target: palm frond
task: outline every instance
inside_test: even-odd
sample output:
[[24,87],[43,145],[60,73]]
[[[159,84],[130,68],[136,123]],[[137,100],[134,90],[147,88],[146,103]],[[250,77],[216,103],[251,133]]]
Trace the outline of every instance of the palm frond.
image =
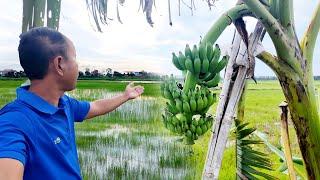
[[[100,23],[103,25],[104,25],[108,24],[108,20],[113,20],[110,18],[108,18],[108,0],[86,0],[87,9],[92,16],[94,20],[96,27],[99,32],[103,32],[102,31]],[[117,5],[119,2],[120,1],[117,1]],[[118,11],[117,12],[118,14]]]
[[267,154],[253,149],[252,145],[262,144],[264,141],[252,139],[252,135],[257,129],[248,127],[249,123],[244,123],[238,120],[235,120],[236,128],[235,127],[236,139],[236,157],[237,175],[237,179],[257,179],[262,177],[266,179],[276,179],[276,178],[259,170],[261,169],[268,170],[273,170],[272,166]]
[[[113,20],[110,18],[108,18],[108,0],[86,0],[87,8],[87,9],[89,13],[92,17],[96,26],[97,30],[102,33],[102,25],[106,25],[108,24],[108,20]],[[154,22],[152,18],[152,13],[153,7],[156,7],[155,2],[155,0],[139,0],[139,5],[138,12],[139,12],[141,8],[144,14],[145,14],[146,20],[150,25],[152,28],[154,24]],[[177,0],[179,5],[178,9],[179,13],[179,17],[180,15],[180,4],[184,4],[186,7],[190,9],[192,13],[195,9],[195,0],[190,0],[190,5],[186,3],[182,0]],[[116,11],[116,15],[119,22],[122,23],[122,21],[120,17],[119,6],[120,5],[124,5],[125,1],[126,0],[117,0]],[[171,0],[168,0],[169,23],[169,25],[172,25]],[[204,2],[207,4],[210,9],[214,4],[216,0],[206,0],[202,2]],[[162,1],[160,2],[164,2],[166,1]]]
[[[255,131],[254,134],[261,140],[262,140],[265,145],[274,153],[280,158],[280,162],[283,162],[279,168],[278,167],[278,171],[285,173],[286,173],[287,169],[288,169],[287,165],[285,161],[285,153],[281,150],[273,145],[269,142],[266,134],[258,131]],[[292,157],[294,168],[294,169],[298,175],[304,179],[308,179],[307,178],[306,172],[304,167],[302,158],[294,156]]]

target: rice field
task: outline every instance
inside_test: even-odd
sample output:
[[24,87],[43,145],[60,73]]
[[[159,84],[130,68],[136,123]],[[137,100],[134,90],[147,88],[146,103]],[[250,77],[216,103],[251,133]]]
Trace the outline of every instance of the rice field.
[[[79,158],[84,179],[104,179],[107,177],[111,179],[195,179],[195,171],[194,164],[190,161],[186,163],[188,156],[193,153],[191,148],[182,144],[178,140],[179,138],[174,136],[163,128],[160,120],[161,108],[164,102],[156,100],[159,98],[148,96],[145,96],[128,102],[111,113],[96,118],[89,122],[77,124],[76,129]],[[69,95],[83,100],[88,100],[86,97],[97,99],[104,98],[109,98],[121,92],[109,92],[103,89],[78,89],[69,93]],[[96,124],[97,129],[92,129],[92,125],[88,126],[88,130],[86,125],[91,123]]]
[[[140,97],[134,100],[129,101],[111,113],[80,123],[76,123],[76,135],[79,158],[83,179],[201,179],[201,175],[206,155],[210,133],[206,133],[203,137],[196,141],[196,145],[188,146],[183,144],[180,137],[174,135],[164,128],[161,119],[162,108],[165,101],[159,94],[159,84],[155,83],[148,83],[140,82],[145,88],[145,93]],[[280,145],[279,112],[278,104],[284,99],[279,84],[275,81],[262,81],[257,84],[249,83],[248,91],[246,101],[245,119],[253,126],[267,134],[271,142],[275,145]],[[74,91],[68,92],[68,95],[78,99],[91,101],[97,99],[111,97],[121,92],[124,89],[126,82],[90,81],[79,81],[77,87]],[[220,179],[235,179],[235,167],[234,138],[231,133],[223,159],[222,167],[220,175]],[[20,85],[23,81],[6,81],[0,80],[0,107],[1,107],[15,98],[15,88]],[[290,134],[293,147],[293,154],[299,155],[299,151],[292,124],[290,124]],[[261,147],[260,149],[269,153],[276,170],[280,163],[277,157],[265,148]],[[288,179],[285,175],[275,171],[271,173],[281,179]],[[209,110],[214,114],[216,104]],[[319,81],[315,83],[320,87]]]

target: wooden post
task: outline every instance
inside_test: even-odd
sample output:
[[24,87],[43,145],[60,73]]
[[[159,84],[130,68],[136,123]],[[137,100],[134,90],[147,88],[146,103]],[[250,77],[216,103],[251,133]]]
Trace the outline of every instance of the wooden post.
[[279,106],[281,110],[281,138],[284,149],[285,156],[286,160],[286,163],[288,168],[289,176],[291,180],[296,180],[296,174],[295,174],[293,162],[292,157],[290,144],[288,128],[288,105],[286,101],[283,101]]
[[[237,32],[232,43],[232,50],[224,78],[224,81],[220,98],[216,113],[216,121],[214,126],[212,135],[210,139],[208,150],[207,157],[204,169],[202,179],[218,179],[220,167],[221,167],[222,158],[230,128],[234,119],[236,108],[242,93],[249,67],[248,59],[248,55],[247,48]],[[256,52],[256,49],[265,32],[261,23],[258,22],[254,31],[249,39],[249,47],[250,52]],[[232,78],[236,75],[236,79],[233,82]]]

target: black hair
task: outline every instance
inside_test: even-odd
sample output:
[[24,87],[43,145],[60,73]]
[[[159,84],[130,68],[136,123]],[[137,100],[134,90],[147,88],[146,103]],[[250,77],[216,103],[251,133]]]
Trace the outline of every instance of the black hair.
[[31,80],[36,79],[43,79],[47,73],[49,64],[49,61],[59,55],[67,59],[67,38],[61,33],[53,29],[45,27],[36,27],[38,28],[33,28],[26,32],[20,35],[20,40],[18,50],[20,63],[25,72],[27,77]]

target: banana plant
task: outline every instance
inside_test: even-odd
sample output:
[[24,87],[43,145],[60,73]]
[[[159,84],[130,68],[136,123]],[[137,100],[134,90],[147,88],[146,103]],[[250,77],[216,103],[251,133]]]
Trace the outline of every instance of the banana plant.
[[[34,27],[40,27],[45,26],[58,30],[59,26],[61,0],[23,0],[23,9],[22,28],[22,32],[26,32],[28,30]],[[47,21],[47,24],[43,23],[45,18],[47,18],[46,23]],[[47,9],[46,7],[47,4]]]
[[296,36],[293,18],[293,0],[271,0],[270,2],[254,0],[243,0],[234,7],[227,11],[216,21],[203,39],[204,42],[214,43],[228,25],[245,16],[250,16],[254,17],[261,22],[271,38],[277,53],[277,57],[266,51],[263,51],[256,56],[267,64],[273,70],[277,76],[289,106],[290,113],[295,127],[301,152],[303,157],[306,170],[310,179],[320,179],[320,165],[319,161],[320,157],[320,135],[319,131],[320,127],[320,121],[317,106],[317,100],[315,96],[315,89],[312,70],[313,53],[317,37],[320,27],[320,1],[318,4],[306,32],[300,41]]

